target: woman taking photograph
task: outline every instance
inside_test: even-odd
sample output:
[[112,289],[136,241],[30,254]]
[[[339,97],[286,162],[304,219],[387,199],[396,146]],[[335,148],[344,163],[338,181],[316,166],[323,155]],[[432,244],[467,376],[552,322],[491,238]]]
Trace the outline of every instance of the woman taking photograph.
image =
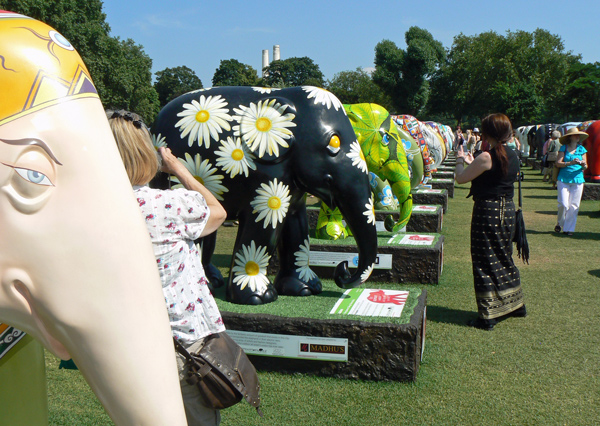
[[556,233],[563,231],[567,236],[572,236],[575,230],[580,202],[583,193],[584,181],[583,172],[587,167],[587,150],[581,144],[589,135],[573,127],[565,135],[559,138],[561,145],[555,165],[559,170],[557,179],[558,197],[558,213],[557,224],[554,229]]
[[483,118],[481,126],[482,140],[489,144],[491,150],[483,152],[475,158],[469,153],[465,154],[459,150],[457,156],[455,181],[460,184],[472,182],[469,196],[473,196],[474,202],[471,225],[471,253],[473,269],[475,294],[478,308],[478,318],[469,322],[470,326],[491,331],[498,322],[511,316],[524,317],[526,313],[521,287],[519,271],[512,260],[513,247],[512,242],[515,231],[514,183],[520,172],[518,155],[505,145],[512,139],[512,127],[507,115],[496,113]]
[[[162,171],[177,176],[185,188],[170,190],[151,189],[148,184],[159,170],[159,160],[148,131],[138,114],[122,111],[107,111],[107,116],[127,173],[150,235],[159,271],[173,336],[190,352],[197,352],[203,345],[205,338],[212,334],[225,331],[220,312],[214,299],[210,292],[199,254],[193,241],[213,232],[225,221],[226,212],[210,191],[197,181],[180,161],[166,148],[160,148],[159,153],[162,158]],[[185,358],[177,352],[177,363],[185,411],[189,425],[218,425],[220,421],[220,410],[204,407],[197,386],[186,383]]]

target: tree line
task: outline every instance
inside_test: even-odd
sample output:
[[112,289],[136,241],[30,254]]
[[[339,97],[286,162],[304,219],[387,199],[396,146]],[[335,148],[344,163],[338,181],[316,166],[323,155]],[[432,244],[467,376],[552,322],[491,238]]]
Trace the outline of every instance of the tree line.
[[[370,102],[380,104],[393,113],[406,114],[451,125],[476,126],[482,117],[491,112],[505,112],[515,125],[553,123],[600,119],[600,62],[583,63],[580,56],[566,51],[560,37],[540,28],[532,32],[508,30],[505,36],[492,31],[472,36],[456,35],[450,48],[446,48],[425,29],[410,27],[404,36],[406,49],[399,48],[393,40],[383,40],[374,47],[375,70],[370,73],[360,69],[337,72],[331,80],[326,80],[318,65],[308,57],[294,57],[272,62],[260,75],[254,68],[233,58],[221,61],[212,78],[211,86],[245,86],[286,87],[312,85],[327,88],[344,103]],[[192,70],[183,64],[156,72],[153,83],[152,61],[141,46],[130,39],[124,40],[112,36],[100,0],[0,0],[0,9],[21,13],[47,23],[65,36],[78,50],[89,70],[105,107],[126,109],[137,112],[149,123],[153,122],[160,109],[174,98],[189,91],[203,88],[202,82]]]

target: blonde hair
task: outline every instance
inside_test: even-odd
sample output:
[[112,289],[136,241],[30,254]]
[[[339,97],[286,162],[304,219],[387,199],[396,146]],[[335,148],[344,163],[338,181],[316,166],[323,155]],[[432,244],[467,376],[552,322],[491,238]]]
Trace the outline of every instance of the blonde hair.
[[156,150],[153,145],[149,132],[142,120],[137,114],[121,110],[118,111],[107,111],[107,117],[129,179],[132,185],[144,185],[150,182],[154,177],[160,168],[159,159]]

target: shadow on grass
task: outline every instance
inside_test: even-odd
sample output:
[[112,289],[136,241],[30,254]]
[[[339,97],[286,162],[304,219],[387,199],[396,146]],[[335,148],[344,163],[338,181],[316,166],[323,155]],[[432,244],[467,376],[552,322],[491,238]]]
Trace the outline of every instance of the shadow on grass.
[[600,218],[600,210],[596,211],[580,211],[579,214],[581,216],[586,216],[592,218]]
[[524,195],[523,198],[538,199],[555,199],[557,198],[556,194],[551,194],[549,195]]
[[211,258],[211,263],[216,266],[219,267],[230,267],[231,263],[232,256],[231,255],[221,254],[214,254]]
[[600,278],[600,269],[596,269],[598,270],[592,270],[588,271],[589,274],[598,278]]
[[552,215],[556,216],[557,215],[557,211],[555,210],[553,211],[535,211],[536,214],[548,215]]
[[440,323],[453,324],[464,326],[467,326],[468,320],[476,318],[478,313],[472,311],[468,311],[446,308],[448,307],[428,305],[427,308],[427,320]]

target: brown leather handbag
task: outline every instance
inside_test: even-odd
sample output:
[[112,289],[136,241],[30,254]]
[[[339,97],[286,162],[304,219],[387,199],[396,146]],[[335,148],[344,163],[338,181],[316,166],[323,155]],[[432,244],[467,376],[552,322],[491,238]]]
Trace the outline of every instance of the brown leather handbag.
[[175,347],[178,352],[186,358],[187,376],[186,380],[189,384],[197,386],[205,406],[216,409],[223,409],[233,406],[245,398],[247,402],[257,409],[258,414],[262,416],[260,409],[260,384],[255,368],[241,347],[225,332],[221,332],[208,336],[203,347],[196,353],[191,354],[174,338]]

